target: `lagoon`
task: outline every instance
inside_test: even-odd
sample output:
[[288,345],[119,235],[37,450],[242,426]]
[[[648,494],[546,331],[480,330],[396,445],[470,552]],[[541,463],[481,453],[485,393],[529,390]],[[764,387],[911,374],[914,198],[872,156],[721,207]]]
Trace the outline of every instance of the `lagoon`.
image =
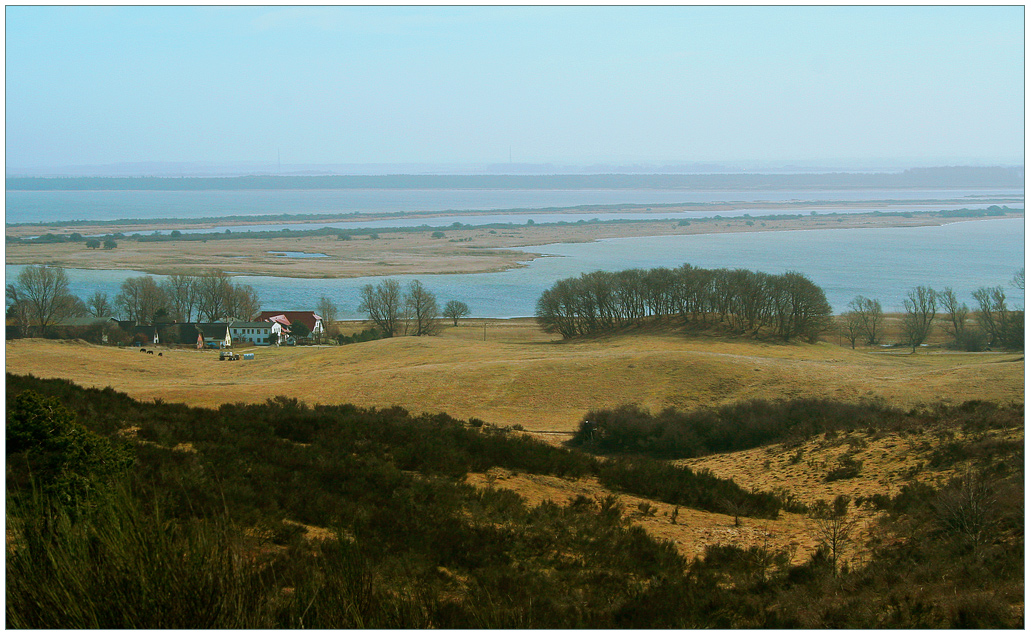
[[[772,232],[734,233],[610,239],[589,243],[531,246],[520,249],[547,255],[521,268],[497,273],[417,276],[426,288],[436,294],[440,306],[453,299],[468,303],[474,317],[501,318],[533,315],[538,296],[557,280],[595,270],[613,271],[627,268],[676,267],[684,263],[707,268],[741,268],[777,273],[793,270],[805,274],[824,289],[835,313],[843,312],[856,294],[878,299],[886,312],[901,312],[904,293],[920,284],[940,289],[951,287],[964,303],[974,305],[971,294],[977,287],[1003,285],[1011,307],[1023,307],[1023,292],[1008,284],[1014,273],[1024,265],[1024,219],[960,221],[937,227],[837,229]],[[265,309],[312,309],[319,296],[328,296],[340,307],[340,319],[363,318],[356,310],[362,285],[383,281],[382,277],[339,279],[297,279],[274,277],[238,276],[235,281],[254,286]],[[102,270],[67,270],[73,293],[83,298],[99,289],[114,298],[123,279],[141,272]],[[23,268],[7,265],[5,274],[10,282]],[[417,277],[396,276],[402,284]]]

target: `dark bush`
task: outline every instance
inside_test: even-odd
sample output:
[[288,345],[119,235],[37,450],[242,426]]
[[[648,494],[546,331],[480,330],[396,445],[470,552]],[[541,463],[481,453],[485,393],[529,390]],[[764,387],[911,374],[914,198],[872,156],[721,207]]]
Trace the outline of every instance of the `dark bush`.
[[816,435],[861,427],[881,429],[899,426],[907,420],[918,420],[919,416],[906,417],[903,412],[877,404],[852,404],[823,399],[808,398],[786,401],[751,400],[713,408],[703,408],[688,412],[667,409],[655,415],[635,405],[624,405],[614,409],[588,412],[569,445],[600,453],[639,453],[662,459],[690,458],[712,453],[742,450],[779,442],[799,441]]

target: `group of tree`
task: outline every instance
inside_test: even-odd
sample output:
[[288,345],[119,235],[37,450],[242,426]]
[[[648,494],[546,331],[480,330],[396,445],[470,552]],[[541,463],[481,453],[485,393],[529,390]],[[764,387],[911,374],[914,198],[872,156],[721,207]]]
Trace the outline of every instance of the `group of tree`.
[[456,327],[459,319],[470,314],[470,309],[466,303],[454,300],[449,301],[441,312],[435,294],[424,287],[420,281],[412,279],[404,290],[396,279],[388,279],[376,285],[368,284],[361,288],[358,310],[367,315],[382,336],[387,338],[399,335],[410,335],[414,336],[435,335],[440,332],[441,326],[438,319],[442,316],[451,319]]
[[63,268],[37,265],[26,267],[6,289],[7,316],[15,318],[25,335],[43,336],[55,323],[67,318],[92,316],[101,317],[114,315],[143,324],[202,321],[213,322],[230,318],[249,319],[259,312],[259,298],[253,286],[233,283],[230,275],[215,269],[201,275],[173,275],[160,282],[151,276],[130,277],[124,280],[116,297],[112,301],[105,292],[96,291],[84,301],[70,293],[68,276]]
[[545,331],[558,333],[567,338],[633,325],[654,317],[677,317],[694,323],[722,325],[736,332],[757,335],[763,332],[784,340],[799,338],[814,341],[830,324],[831,308],[822,289],[801,273],[789,272],[778,275],[740,269],[705,269],[685,264],[678,268],[631,269],[615,272],[596,271],[561,280],[542,294],[537,303],[536,318]]
[[[900,342],[914,350],[926,342],[938,325],[947,335],[953,348],[969,351],[979,351],[989,348],[1023,349],[1024,343],[1024,309],[1009,309],[1003,285],[990,287],[982,286],[971,293],[977,304],[973,310],[957,296],[950,287],[938,292],[928,286],[918,286],[908,291],[903,301],[905,312],[902,317]],[[884,315],[879,302],[859,295],[848,304],[849,310],[842,316],[844,332],[852,347],[861,339],[868,345],[876,345],[881,341]],[[1022,267],[1011,279],[1010,284],[1023,291],[1024,287],[1024,271]]]
[[361,300],[358,310],[367,315],[385,337],[389,338],[399,335],[411,335],[416,336],[439,334],[440,325],[437,319],[441,314],[434,294],[428,290],[417,280],[410,281],[406,290],[402,292],[401,284],[395,279],[387,279],[377,285],[368,284],[361,288],[360,293]]
[[85,246],[89,249],[99,249],[102,245],[104,249],[113,249],[117,247],[117,242],[111,237],[105,237],[102,243],[100,238],[90,238],[85,241]]
[[[106,292],[96,290],[84,301],[70,293],[68,276],[62,267],[37,265],[26,267],[6,288],[6,312],[22,329],[23,335],[42,337],[57,323],[67,318],[115,316],[141,324],[211,322],[233,319],[249,320],[259,312],[259,296],[252,286],[233,282],[232,277],[220,270],[212,270],[200,275],[175,274],[160,281],[149,275],[126,278],[120,286],[119,292],[112,300]],[[403,292],[397,280],[389,279],[375,286],[369,285],[362,289],[360,311],[367,313],[382,338],[400,335],[435,335],[440,329],[439,319],[442,315],[455,323],[470,313],[468,304],[455,300],[449,301],[441,313],[435,296],[418,281],[412,281]],[[329,297],[321,296],[316,308],[327,330],[337,321],[338,307]]]
[[[259,296],[252,286],[233,282],[229,275],[219,270],[212,270],[196,276],[183,274],[171,275],[160,283],[150,276],[130,277],[123,282],[114,303],[124,317],[142,324],[150,324],[156,322],[191,322],[195,320],[214,322],[231,318],[248,320],[259,312]],[[99,304],[101,300],[91,298],[91,305]]]
[[867,298],[858,294],[848,305],[848,310],[843,316],[845,333],[853,349],[857,340],[861,338],[869,345],[876,345],[879,341],[884,315],[879,301]]

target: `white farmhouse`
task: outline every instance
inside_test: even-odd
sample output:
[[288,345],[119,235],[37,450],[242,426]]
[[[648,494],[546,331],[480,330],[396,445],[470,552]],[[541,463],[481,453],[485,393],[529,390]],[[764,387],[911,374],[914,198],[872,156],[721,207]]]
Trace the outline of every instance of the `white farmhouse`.
[[268,322],[253,322],[235,321],[229,324],[229,329],[232,340],[237,346],[247,344],[260,345],[262,346],[270,344],[269,338],[272,330],[272,324]]

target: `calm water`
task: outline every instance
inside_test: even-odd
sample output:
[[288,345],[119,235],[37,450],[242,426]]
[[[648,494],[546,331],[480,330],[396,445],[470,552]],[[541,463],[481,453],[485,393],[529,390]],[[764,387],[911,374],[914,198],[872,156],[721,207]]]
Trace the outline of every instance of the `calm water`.
[[585,205],[789,201],[930,200],[969,200],[975,204],[980,197],[1024,199],[1022,189],[937,189],[933,190],[723,191],[681,190],[354,190],[184,191],[6,191],[6,223],[15,223],[72,220],[98,220],[174,218],[190,219],[233,215],[381,213],[472,210],[533,209]]
[[[939,227],[825,230],[610,239],[592,243],[548,245],[523,249],[549,255],[531,262],[527,267],[500,273],[455,275],[417,276],[436,295],[440,306],[452,299],[466,301],[475,317],[533,316],[537,297],[557,280],[589,271],[678,266],[686,262],[704,268],[742,268],[777,273],[793,270],[802,272],[823,288],[836,313],[843,311],[856,294],[878,299],[886,311],[901,311],[904,293],[916,286],[951,287],[963,301],[973,306],[972,291],[981,286],[1004,285],[1011,307],[1023,306],[1023,292],[1008,285],[1013,273],[1024,265],[1024,219],[963,221]],[[358,318],[358,291],[364,284],[381,282],[379,277],[348,279],[305,279],[241,276],[235,280],[255,286],[264,309],[312,309],[320,296],[328,296],[340,307],[340,318]],[[122,281],[140,272],[68,270],[73,293],[83,298],[99,289],[114,298]],[[6,266],[6,276],[9,281],[22,269],[17,266]],[[405,284],[414,277],[393,277]]]
[[328,258],[328,255],[323,253],[312,253],[293,251],[270,251],[266,253],[274,257],[287,258],[299,258],[303,259],[318,258]]

